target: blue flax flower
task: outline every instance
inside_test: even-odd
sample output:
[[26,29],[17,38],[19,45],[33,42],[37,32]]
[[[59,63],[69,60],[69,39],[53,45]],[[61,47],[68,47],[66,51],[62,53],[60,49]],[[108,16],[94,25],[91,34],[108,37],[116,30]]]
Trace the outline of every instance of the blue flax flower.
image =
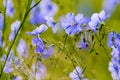
[[49,28],[47,26],[43,24],[44,25],[42,25],[38,27],[34,30],[32,32],[28,32],[26,33],[33,36],[37,36],[33,38],[32,41],[32,45],[36,47],[35,49],[35,53],[40,54],[41,54],[43,58],[47,58],[51,56],[53,52],[54,47],[52,46],[50,46],[48,50],[46,48],[42,40],[39,36],[41,34],[47,30]]
[[[14,53],[15,52],[11,51],[9,56],[7,60],[4,68],[4,72],[8,74],[9,73],[13,72],[12,63],[13,58],[14,60]],[[3,63],[6,59],[6,55],[3,55],[1,59],[1,60]]]
[[46,49],[43,54],[42,53],[43,58],[47,58],[51,56],[52,55],[54,50],[54,46],[52,45],[50,45],[48,50]]
[[82,72],[83,71],[78,65],[69,75],[69,77],[73,80],[87,80],[87,78],[84,78],[84,76]]
[[91,21],[88,23],[90,28],[91,28],[95,33],[97,29],[98,28],[99,24],[104,23],[104,21],[107,17],[106,18],[105,11],[103,10],[99,13],[94,13],[91,17]]
[[120,48],[120,34],[112,32],[111,31],[108,35],[108,45],[111,49],[112,47],[112,46]]
[[76,16],[75,17],[73,13],[69,13],[66,15],[66,19],[62,22],[62,26],[65,30],[68,35],[72,35],[76,33],[77,34],[81,32],[83,27],[84,27],[84,23],[85,21],[82,14],[79,14]]
[[55,24],[57,24],[53,19],[52,17],[44,17],[46,18],[46,22],[49,27],[53,27],[52,28],[53,33],[56,33],[58,29],[57,25]]
[[[33,9],[32,9],[30,17],[30,20],[31,24],[35,25],[36,24],[41,24],[46,22],[45,18],[46,16],[53,17],[54,17],[54,16],[58,10],[58,9],[57,5],[52,2],[52,0],[42,0],[38,6],[37,6]],[[33,3],[34,5],[34,2]],[[49,14],[48,15],[48,13],[49,13]]]
[[32,35],[32,36],[41,34],[47,30],[49,28],[45,25],[43,24],[41,25],[31,32],[27,32],[27,34]]
[[111,15],[118,3],[119,5],[120,1],[120,0],[104,0],[103,4],[103,8],[107,14],[107,15]]
[[16,20],[15,22],[11,24],[11,32],[9,37],[9,41],[12,41],[14,39],[17,32],[20,26],[20,21]]
[[120,80],[120,52],[119,48],[113,46],[112,49],[111,56],[112,54],[111,62],[110,60],[109,67],[108,66],[109,70],[111,73],[113,80]]
[[21,76],[17,76],[12,80],[22,80],[22,77]]
[[35,51],[35,53],[43,53],[45,49],[45,46],[41,38],[39,37],[35,38],[33,38],[32,41],[32,45],[35,46],[36,46]]
[[6,5],[6,0],[4,0],[4,2],[3,3],[6,8],[6,13],[9,17],[13,17],[14,13],[14,8],[12,0],[7,0],[7,4]]
[[49,28],[47,26],[43,24],[44,25],[41,25],[31,32],[27,32],[27,34],[34,36],[38,36],[32,39],[32,45],[35,46],[36,46],[35,51],[35,53],[43,53],[45,49],[45,48],[44,44],[42,40],[39,36],[41,34],[47,30]]
[[32,66],[32,70],[30,74],[31,74],[30,77],[31,79],[31,77],[36,79],[37,80],[43,80],[44,77],[46,73],[46,69],[44,65],[42,63],[38,62],[34,63]]
[[22,39],[21,38],[17,47],[17,50],[19,57],[23,57],[27,58],[28,56],[27,52],[28,54],[28,47],[24,40]]
[[2,31],[4,22],[4,17],[2,13],[0,13],[0,31]]
[[85,49],[83,50],[87,49],[88,45],[88,42],[83,40],[82,38],[78,45],[79,50],[80,49]]

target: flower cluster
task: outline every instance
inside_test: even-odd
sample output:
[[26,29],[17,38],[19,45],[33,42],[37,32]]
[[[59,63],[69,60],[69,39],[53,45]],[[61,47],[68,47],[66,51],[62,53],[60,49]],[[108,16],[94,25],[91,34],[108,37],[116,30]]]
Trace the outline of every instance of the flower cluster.
[[112,52],[111,53],[112,57],[110,62],[109,65],[109,70],[111,73],[113,79],[115,80],[119,80],[120,78],[120,34],[112,32],[110,32],[108,36],[108,45],[111,49],[112,47]]
[[47,26],[43,24],[44,25],[42,25],[38,27],[34,30],[32,32],[28,32],[26,33],[33,36],[37,36],[36,37],[32,39],[32,45],[35,46],[36,46],[35,51],[35,53],[40,54],[41,54],[43,58],[45,58],[49,57],[52,53],[54,48],[52,47],[54,46],[50,46],[48,50],[46,48],[42,40],[39,36],[41,34],[47,30],[49,28]]
[[69,77],[73,80],[89,80],[86,78],[84,78],[83,71],[78,65],[69,75]]

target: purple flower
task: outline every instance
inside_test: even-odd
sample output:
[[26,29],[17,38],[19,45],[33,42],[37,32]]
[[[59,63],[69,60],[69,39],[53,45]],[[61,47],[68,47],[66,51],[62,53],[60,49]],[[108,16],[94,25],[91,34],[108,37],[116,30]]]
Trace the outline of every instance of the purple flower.
[[[54,17],[54,16],[56,13],[58,9],[56,4],[55,4],[50,0],[42,0],[38,6],[37,6],[33,9],[32,9],[30,17],[30,20],[31,24],[35,25],[36,24],[42,24],[46,22],[45,16],[46,17],[47,16]],[[33,1],[33,3],[32,6],[34,3]],[[48,15],[48,13],[49,13],[49,14]]]
[[111,15],[111,14],[114,10],[118,3],[119,5],[120,1],[120,0],[104,0],[103,4],[103,8],[107,14],[107,15]]
[[112,47],[113,46],[120,48],[120,34],[112,32],[111,31],[108,35],[108,45],[111,49]]
[[91,21],[89,22],[89,26],[95,33],[96,31],[96,30],[99,24],[104,23],[104,21],[106,18],[105,11],[103,10],[99,13],[94,13],[91,17]]
[[[13,72],[12,63],[13,58],[14,60],[14,55],[13,51],[11,51],[9,56],[7,60],[4,68],[4,72],[8,74],[9,73]],[[1,59],[1,60],[3,63],[6,59],[6,55],[3,55]]]
[[28,47],[24,40],[22,39],[21,38],[17,47],[17,52],[19,53],[19,57],[23,57],[22,56],[26,58],[28,57],[28,53],[27,55],[28,51]]
[[3,3],[6,8],[6,13],[9,17],[13,17],[14,13],[14,9],[12,0],[7,0],[7,4],[6,5],[6,0],[4,0],[4,3]]
[[46,21],[48,22],[46,22],[49,27],[53,27],[52,28],[53,33],[56,33],[58,29],[58,28],[56,24],[57,24],[53,19],[52,17],[46,17]]
[[0,47],[3,47],[2,35],[2,32],[0,32]]
[[82,72],[82,70],[78,65],[69,75],[69,77],[73,80],[87,80],[87,78],[84,78],[84,76]]
[[20,21],[16,20],[15,22],[11,24],[11,32],[9,37],[9,41],[12,41],[14,38],[20,26]]
[[35,51],[35,53],[43,53],[45,49],[44,43],[43,43],[42,39],[38,37],[39,38],[33,38],[32,41],[32,45],[35,46],[36,46]]
[[14,80],[22,80],[22,77],[20,76],[18,76],[13,79]]
[[84,27],[84,23],[85,21],[82,14],[79,14],[76,16],[75,17],[73,13],[68,13],[66,16],[66,21],[65,19],[62,23],[62,26],[65,30],[68,35],[72,35],[76,33],[77,33],[77,34],[81,32],[83,27]]
[[0,13],[0,31],[2,31],[4,22],[4,17],[2,13]]
[[44,77],[46,73],[46,69],[44,65],[41,63],[37,62],[32,65],[32,69],[30,77],[31,79],[31,77],[36,79],[37,80],[43,80]]
[[115,48],[113,45],[112,50],[112,54],[111,52],[112,57],[110,62],[109,65],[109,70],[111,73],[113,79],[115,80],[119,80],[120,78],[120,52],[118,48]]
[[9,62],[7,61],[4,68],[4,72],[7,73],[7,74],[12,72],[13,70],[12,66],[12,62]]
[[49,49],[44,51],[43,55],[42,53],[43,58],[47,58],[51,56],[52,55],[54,50],[54,46],[50,45],[52,46],[49,46]]
[[81,40],[78,45],[79,49],[85,49],[83,50],[87,49],[88,45],[88,42]]
[[[58,9],[57,5],[52,2],[52,0],[42,0],[40,4],[40,7],[41,13],[44,17],[48,16],[53,17],[56,13],[58,10]],[[49,14],[48,15],[48,13],[49,13]]]
[[32,35],[32,36],[35,35],[41,34],[47,30],[49,28],[45,25],[43,24],[41,25],[31,32],[27,32],[27,34]]

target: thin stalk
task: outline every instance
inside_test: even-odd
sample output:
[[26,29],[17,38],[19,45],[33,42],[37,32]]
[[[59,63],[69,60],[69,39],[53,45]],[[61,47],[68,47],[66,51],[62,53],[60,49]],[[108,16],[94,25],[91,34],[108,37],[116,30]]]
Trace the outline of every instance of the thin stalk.
[[[61,52],[59,56],[57,59],[53,69],[49,78],[49,80],[51,80],[53,74],[56,67],[59,60],[59,58],[62,54]],[[62,50],[62,53],[64,51],[66,43],[68,36],[67,34],[65,37],[65,38]]]

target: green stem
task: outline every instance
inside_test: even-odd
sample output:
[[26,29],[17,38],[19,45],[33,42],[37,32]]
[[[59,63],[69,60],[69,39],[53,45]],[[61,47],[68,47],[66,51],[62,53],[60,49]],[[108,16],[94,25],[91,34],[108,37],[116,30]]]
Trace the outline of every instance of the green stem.
[[[59,60],[59,58],[62,54],[61,52],[59,56],[57,59],[53,69],[50,76],[49,80],[51,80],[53,74],[56,67]],[[68,35],[66,35],[65,38],[62,50],[62,53],[64,51],[67,39]]]

